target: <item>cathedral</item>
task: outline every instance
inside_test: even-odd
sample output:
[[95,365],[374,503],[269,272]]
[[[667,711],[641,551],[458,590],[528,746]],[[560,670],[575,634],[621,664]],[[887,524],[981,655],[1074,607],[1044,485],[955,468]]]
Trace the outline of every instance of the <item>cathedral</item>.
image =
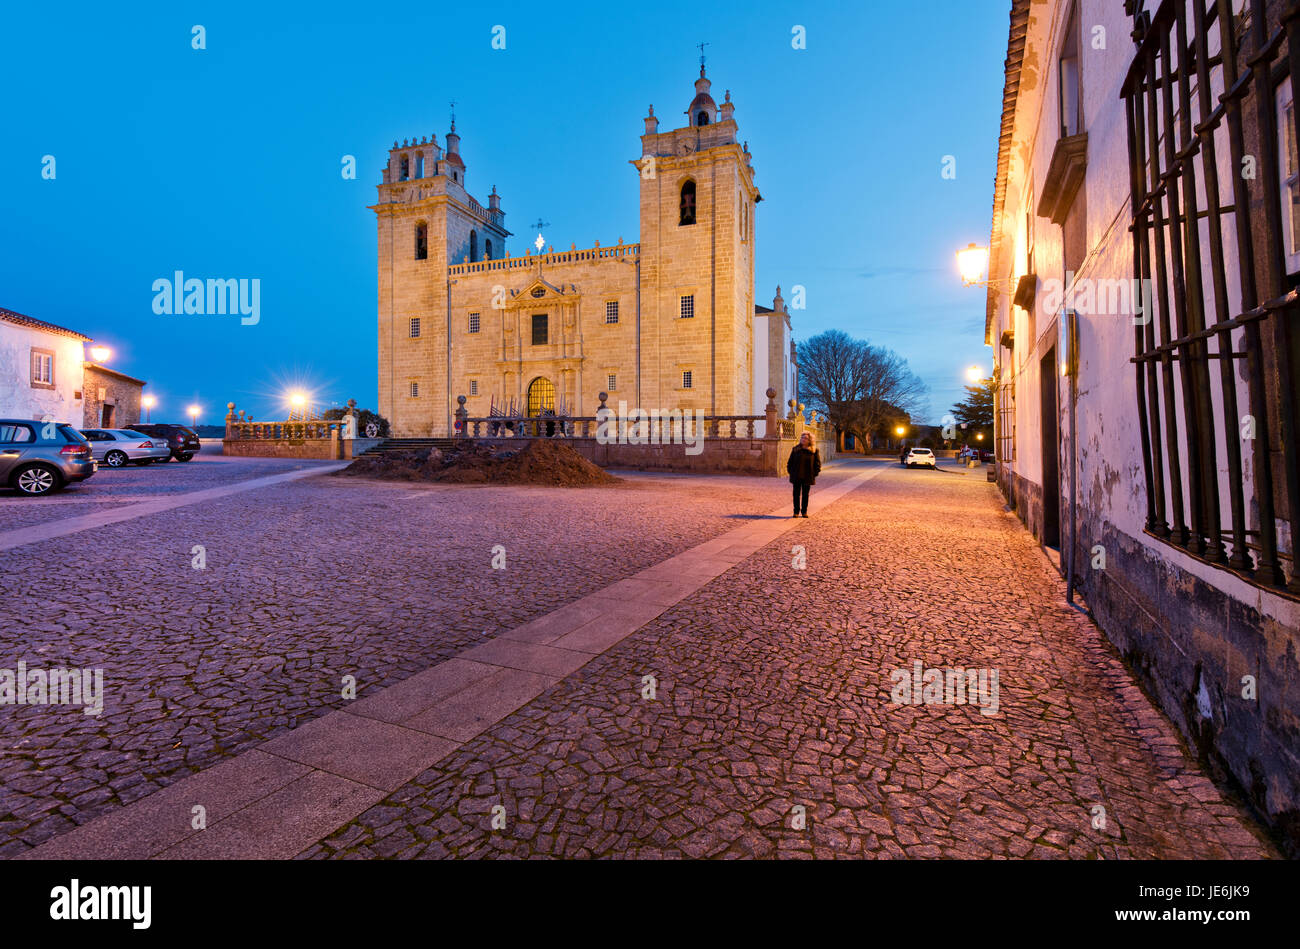
[[768,386],[776,390],[778,407],[797,394],[791,322],[778,287],[771,308],[754,300],[755,209],[761,200],[747,143],[740,144],[729,90],[718,105],[702,63],[683,125],[662,131],[652,105],[645,120],[640,152],[628,171],[639,187],[640,241],[561,250],[543,244],[512,256],[501,197],[493,187],[485,206],[471,195],[454,119],[441,147],[434,136],[393,144],[374,206],[378,232],[378,408],[399,437],[447,436],[453,429],[457,397],[464,395],[469,417],[488,416],[490,408],[512,405],[519,413],[594,416],[603,390],[611,408],[703,410],[709,416],[762,415]]

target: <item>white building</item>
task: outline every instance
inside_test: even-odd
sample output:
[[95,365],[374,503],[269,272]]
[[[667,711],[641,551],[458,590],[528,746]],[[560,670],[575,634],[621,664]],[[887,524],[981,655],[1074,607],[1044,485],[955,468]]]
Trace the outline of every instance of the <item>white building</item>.
[[1300,157],[1290,69],[1300,65],[1300,21],[1275,0],[1013,0],[990,246],[986,340],[996,353],[998,481],[1012,508],[1060,564],[1094,618],[1193,747],[1273,825],[1293,854],[1300,854],[1300,585],[1295,552],[1300,526]]
[[90,339],[77,332],[5,309],[0,307],[0,417],[23,418],[43,418],[47,415],[58,421],[82,427],[83,421],[84,344]]

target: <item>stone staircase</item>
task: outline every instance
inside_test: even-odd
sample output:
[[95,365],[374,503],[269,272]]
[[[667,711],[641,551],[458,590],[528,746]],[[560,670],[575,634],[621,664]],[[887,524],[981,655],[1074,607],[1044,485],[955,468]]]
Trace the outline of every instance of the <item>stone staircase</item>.
[[361,457],[399,451],[422,451],[427,452],[434,447],[444,451],[451,449],[458,440],[447,438],[388,438],[362,453]]

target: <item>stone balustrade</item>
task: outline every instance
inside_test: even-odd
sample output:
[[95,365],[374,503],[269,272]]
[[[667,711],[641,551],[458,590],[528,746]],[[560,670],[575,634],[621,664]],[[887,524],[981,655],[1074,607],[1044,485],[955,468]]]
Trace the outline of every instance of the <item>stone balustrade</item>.
[[538,263],[549,265],[639,256],[640,244],[619,244],[606,247],[597,246],[580,250],[572,248],[568,251],[556,251],[552,248],[547,253],[538,255],[527,253],[523,256],[513,256],[451,265],[447,269],[452,276],[535,267]]

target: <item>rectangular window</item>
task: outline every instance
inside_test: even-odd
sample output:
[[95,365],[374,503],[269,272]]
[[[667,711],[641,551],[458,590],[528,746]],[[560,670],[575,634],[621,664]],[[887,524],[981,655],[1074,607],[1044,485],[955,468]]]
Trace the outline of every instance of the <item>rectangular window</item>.
[[689,319],[694,317],[694,294],[688,294],[680,296],[680,318],[685,319]]
[[480,313],[474,312],[469,314],[468,319],[468,333],[480,333]]
[[409,323],[409,338],[419,338],[421,334],[421,322],[420,318],[410,318]]
[[1300,270],[1300,158],[1297,153],[1297,146],[1292,79],[1288,76],[1276,89],[1277,117],[1279,136],[1279,167],[1283,216],[1283,232],[1287,271],[1292,274]]
[[478,396],[478,380],[470,380],[469,387],[469,394],[472,396]]
[[48,350],[32,348],[31,353],[31,385],[35,387],[48,388],[54,388],[54,353]]
[[689,389],[693,387],[692,371],[687,370],[682,372],[682,388]]
[[410,382],[410,398],[419,398],[419,382]]
[[1058,64],[1059,76],[1059,105],[1062,137],[1069,137],[1083,132],[1079,42],[1079,28],[1077,3],[1071,10],[1063,40]]
[[619,305],[618,301],[607,301],[606,306],[605,324],[617,324],[619,321]]
[[548,314],[532,314],[531,337],[532,345],[546,345],[548,342]]
[[617,379],[616,374],[612,373],[607,375],[607,391],[614,392],[617,388]]

